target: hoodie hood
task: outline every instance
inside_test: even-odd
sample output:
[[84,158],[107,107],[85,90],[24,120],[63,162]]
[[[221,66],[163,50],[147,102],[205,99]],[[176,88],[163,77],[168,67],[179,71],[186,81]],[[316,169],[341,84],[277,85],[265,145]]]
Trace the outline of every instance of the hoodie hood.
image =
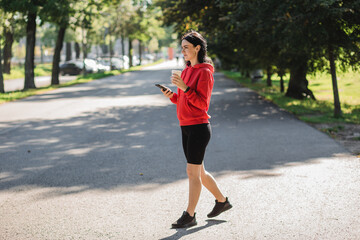
[[214,74],[214,68],[211,64],[207,63],[199,63],[201,64],[197,64],[192,67],[195,68],[206,68],[210,70],[212,74],[213,72]]

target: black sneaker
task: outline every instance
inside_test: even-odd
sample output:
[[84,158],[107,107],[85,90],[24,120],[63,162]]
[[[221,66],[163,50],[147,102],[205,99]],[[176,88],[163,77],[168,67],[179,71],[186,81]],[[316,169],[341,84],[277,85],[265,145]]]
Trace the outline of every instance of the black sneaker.
[[197,225],[196,219],[195,217],[195,213],[193,217],[190,216],[188,212],[184,211],[182,216],[175,222],[172,224],[172,228],[186,228]]
[[217,216],[223,212],[228,210],[232,208],[232,206],[229,202],[227,197],[226,196],[226,201],[222,203],[215,200],[215,205],[213,209],[207,216],[210,218],[212,218]]

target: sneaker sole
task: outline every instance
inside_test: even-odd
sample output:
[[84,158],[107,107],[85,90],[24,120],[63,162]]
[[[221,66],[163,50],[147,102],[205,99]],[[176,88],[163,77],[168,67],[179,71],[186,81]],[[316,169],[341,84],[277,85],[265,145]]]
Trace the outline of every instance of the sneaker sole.
[[208,214],[208,218],[213,218],[228,210],[232,208],[232,205],[230,204],[220,212],[218,214],[210,216]]
[[187,228],[197,225],[197,222],[190,222],[190,223],[183,225],[172,225],[173,230],[174,229],[179,228]]

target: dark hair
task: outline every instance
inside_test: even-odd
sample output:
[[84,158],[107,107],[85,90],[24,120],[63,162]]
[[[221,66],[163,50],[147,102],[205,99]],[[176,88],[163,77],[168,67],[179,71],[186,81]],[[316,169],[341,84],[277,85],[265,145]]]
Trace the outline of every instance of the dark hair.
[[[189,42],[195,46],[193,47],[200,45],[201,48],[200,49],[198,53],[198,59],[199,63],[210,63],[212,66],[213,64],[211,60],[207,55],[207,43],[206,41],[201,34],[195,31],[191,30],[191,31],[187,33],[183,36],[181,40],[185,40]],[[189,65],[191,64],[189,60],[186,64]]]

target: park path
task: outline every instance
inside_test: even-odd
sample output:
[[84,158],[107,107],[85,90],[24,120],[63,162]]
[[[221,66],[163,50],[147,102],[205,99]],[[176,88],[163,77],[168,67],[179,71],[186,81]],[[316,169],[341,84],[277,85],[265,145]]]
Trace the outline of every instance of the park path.
[[160,82],[169,85],[170,69],[181,68],[173,60],[154,67],[56,90],[17,101],[0,105],[0,239],[230,239],[360,239],[360,160],[350,154],[332,139],[261,98],[255,93],[226,78],[220,73],[215,74],[215,84],[210,110],[213,135],[205,159],[206,169],[213,174],[235,208],[212,220],[207,219],[206,214],[213,208],[214,200],[207,190],[203,189],[197,210],[198,225],[192,228],[178,230],[170,229],[171,223],[177,219],[186,207],[187,195],[187,180],[175,107],[153,85]]
[[[4,88],[5,92],[9,92],[13,91],[22,90],[24,87],[24,78],[19,78],[21,79],[11,79],[4,81]],[[51,85],[51,76],[37,76],[39,77],[35,77],[35,83],[36,87],[45,87]],[[73,80],[77,78],[77,76],[59,76],[59,80],[61,84]]]

